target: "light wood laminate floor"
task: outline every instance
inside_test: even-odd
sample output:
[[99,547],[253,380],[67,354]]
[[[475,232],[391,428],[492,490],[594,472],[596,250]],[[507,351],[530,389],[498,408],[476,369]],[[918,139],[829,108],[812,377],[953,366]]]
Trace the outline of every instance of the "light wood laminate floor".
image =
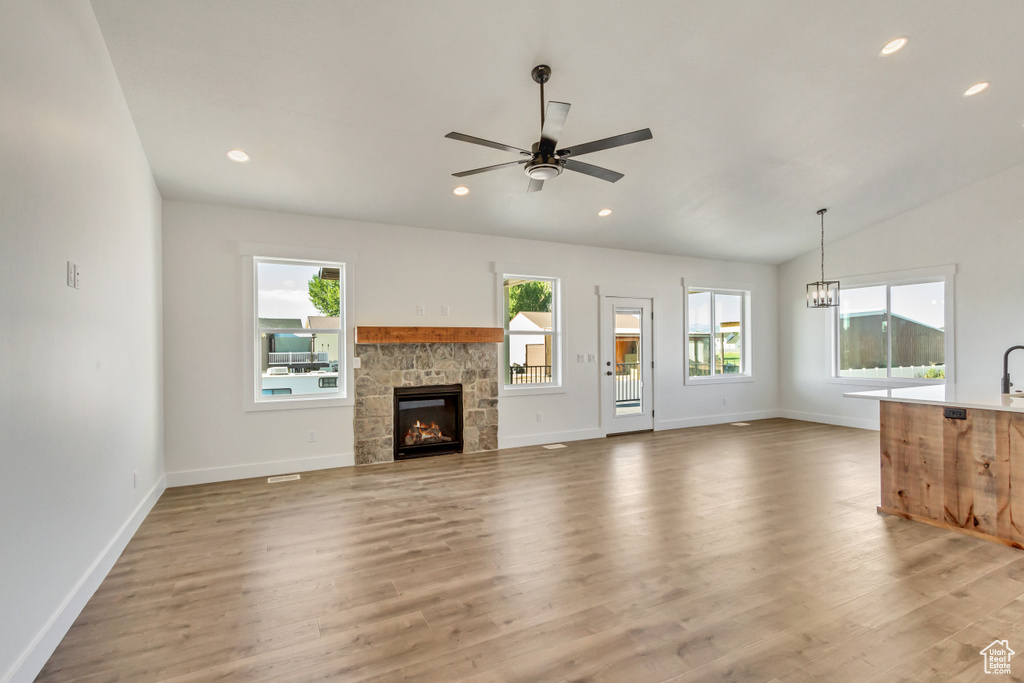
[[786,420],[764,420],[745,427],[723,425],[575,442],[560,451],[532,447],[307,473],[299,481],[268,485],[266,478],[172,489],[164,494],[45,667],[41,681],[301,681],[327,679],[346,681],[825,681],[1012,680],[984,675],[980,649],[1001,638],[1019,653],[1013,680],[1024,681],[1024,552],[875,512],[879,494],[878,433]]

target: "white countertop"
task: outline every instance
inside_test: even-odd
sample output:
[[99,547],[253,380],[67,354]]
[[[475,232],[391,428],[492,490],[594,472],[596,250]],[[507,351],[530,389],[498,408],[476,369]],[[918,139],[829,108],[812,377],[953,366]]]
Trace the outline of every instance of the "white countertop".
[[998,378],[991,387],[987,386],[958,384],[939,384],[843,393],[844,397],[911,403],[939,405],[978,409],[1007,411],[1024,413],[1024,393],[1019,392],[1009,395],[999,393]]

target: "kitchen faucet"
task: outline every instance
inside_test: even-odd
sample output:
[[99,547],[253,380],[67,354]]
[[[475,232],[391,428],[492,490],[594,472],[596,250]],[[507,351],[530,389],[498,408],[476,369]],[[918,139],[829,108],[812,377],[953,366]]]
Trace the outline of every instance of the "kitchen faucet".
[[1002,394],[1010,394],[1010,387],[1013,386],[1010,380],[1010,377],[1008,369],[1008,358],[1011,352],[1019,349],[1024,350],[1024,345],[1014,345],[1005,351],[1004,355],[1003,367],[1004,373],[1002,380]]

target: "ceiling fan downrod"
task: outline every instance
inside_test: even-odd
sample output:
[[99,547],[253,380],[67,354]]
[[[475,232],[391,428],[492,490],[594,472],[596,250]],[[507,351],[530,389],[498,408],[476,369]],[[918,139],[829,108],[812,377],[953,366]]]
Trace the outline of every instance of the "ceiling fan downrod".
[[542,64],[533,68],[531,75],[534,81],[540,85],[541,130],[543,130],[545,119],[545,105],[544,84],[550,79],[551,73],[551,68],[547,65]]

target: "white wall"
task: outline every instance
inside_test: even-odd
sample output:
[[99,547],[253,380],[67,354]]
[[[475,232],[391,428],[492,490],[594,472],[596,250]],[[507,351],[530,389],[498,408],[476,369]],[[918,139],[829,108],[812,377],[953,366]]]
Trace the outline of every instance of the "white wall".
[[[89,3],[69,0],[3,1],[0,5],[0,238],[0,517],[0,680],[32,681],[163,489],[161,376],[160,199]],[[65,276],[68,259],[80,265],[81,289],[66,287]]]
[[[402,227],[167,200],[164,204],[165,409],[168,482],[173,485],[353,463],[352,408],[325,408],[246,413],[241,408],[247,384],[242,363],[236,360],[250,341],[242,323],[242,261],[238,244],[248,242],[320,247],[355,252],[353,325],[500,326],[493,262],[554,265],[564,274],[563,293],[567,347],[564,394],[501,397],[499,438],[501,447],[600,436],[598,363],[576,364],[576,353],[598,353],[598,285],[656,288],[656,409],[658,429],[771,415],[777,404],[776,268]],[[754,382],[696,387],[683,385],[683,276],[739,283],[753,287]],[[317,443],[307,442],[308,429],[317,431]],[[205,353],[195,353],[195,339],[202,339]],[[416,316],[417,303],[426,306],[426,316]],[[441,316],[442,304],[451,306],[451,316]]]
[[[826,276],[854,276],[954,264],[958,270],[955,279],[955,372],[957,384],[979,384],[998,393],[1003,351],[1013,344],[1024,344],[1024,316],[1021,309],[1024,292],[1024,165],[1011,169],[839,241],[826,245]],[[779,267],[780,334],[780,400],[786,416],[877,429],[879,408],[875,402],[841,397],[844,391],[856,391],[857,387],[827,382],[829,345],[828,312],[805,309],[805,284],[819,279],[819,252],[810,253]],[[1024,388],[1024,352],[1016,352],[1010,368],[1019,388]]]

